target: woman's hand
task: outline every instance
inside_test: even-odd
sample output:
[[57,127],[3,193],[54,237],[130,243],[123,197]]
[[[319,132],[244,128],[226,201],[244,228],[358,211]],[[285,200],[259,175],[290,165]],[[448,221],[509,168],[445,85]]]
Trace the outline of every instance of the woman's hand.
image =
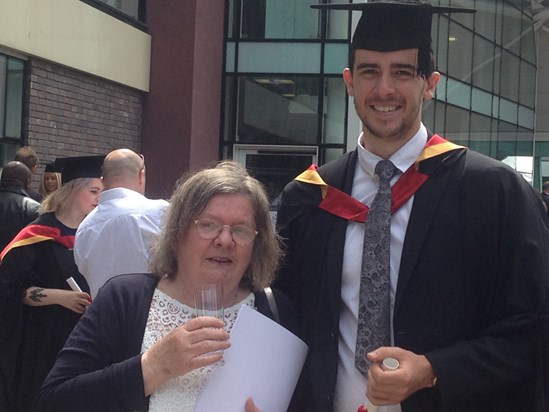
[[34,286],[27,289],[25,296],[23,299],[23,303],[30,306],[45,306],[57,304],[62,306],[74,312],[81,314],[85,311],[86,307],[91,303],[91,299],[90,295],[84,292],[77,292],[69,290],[59,289],[48,289]]
[[245,408],[245,412],[261,412],[255,405],[252,398],[251,397],[246,400]]
[[80,292],[64,290],[56,289],[54,292],[60,296],[57,297],[58,301],[58,304],[72,311],[80,314],[84,313],[85,309],[90,305],[91,301],[90,295],[84,292]]
[[197,317],[176,328],[156,343],[142,355],[141,360],[142,370],[145,388],[145,395],[148,396],[161,386],[165,382],[171,378],[185,374],[195,369],[212,364],[222,359],[222,351],[230,347],[229,335],[223,328],[223,320],[211,317]]

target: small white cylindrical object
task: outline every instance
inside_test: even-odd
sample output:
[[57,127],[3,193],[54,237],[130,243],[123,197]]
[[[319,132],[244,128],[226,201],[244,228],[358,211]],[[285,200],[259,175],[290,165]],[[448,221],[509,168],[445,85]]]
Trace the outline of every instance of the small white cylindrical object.
[[[397,370],[399,367],[399,362],[398,360],[394,358],[388,357],[389,358],[385,358],[382,362],[381,367],[384,371]],[[377,405],[373,405],[371,402],[367,402],[368,408],[367,406],[367,411],[370,412],[379,412],[380,408],[381,407]]]
[[394,358],[388,357],[389,358],[385,358],[382,363],[382,369],[387,371],[390,370],[397,370],[399,367],[399,362],[398,360]]
[[79,286],[76,282],[73,277],[71,277],[66,280],[70,287],[73,291],[82,292],[81,288]]

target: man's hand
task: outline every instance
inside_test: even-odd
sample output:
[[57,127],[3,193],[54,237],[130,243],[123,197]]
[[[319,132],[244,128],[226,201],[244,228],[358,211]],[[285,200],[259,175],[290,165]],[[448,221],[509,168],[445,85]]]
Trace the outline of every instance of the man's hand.
[[[416,354],[412,352],[396,347],[382,347],[372,352],[367,354],[369,360],[374,362],[370,368],[368,374],[368,383],[366,395],[372,404],[377,405],[391,405],[398,404],[412,394],[421,389],[433,386],[436,375],[431,365],[425,356]],[[396,358],[400,364],[398,369],[394,370],[383,370],[381,364],[382,360],[389,357]]]

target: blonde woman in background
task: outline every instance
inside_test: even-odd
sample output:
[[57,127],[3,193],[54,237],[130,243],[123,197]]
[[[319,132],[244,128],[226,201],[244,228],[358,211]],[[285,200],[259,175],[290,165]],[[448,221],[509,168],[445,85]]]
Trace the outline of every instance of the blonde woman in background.
[[61,174],[56,171],[53,164],[47,164],[43,175],[40,184],[39,191],[43,198],[47,197],[50,194],[61,187],[62,183],[61,182]]
[[[84,279],[78,272],[73,255],[74,237],[78,226],[87,214],[98,204],[103,185],[100,178],[102,158],[90,157],[57,159],[62,171],[63,185],[44,200],[40,206],[40,216],[20,231],[0,254],[0,369],[3,388],[0,409],[12,412],[35,412],[35,404],[41,384],[54,363],[58,352],[90,302],[89,289]],[[66,280],[73,277],[83,291],[72,291]]]

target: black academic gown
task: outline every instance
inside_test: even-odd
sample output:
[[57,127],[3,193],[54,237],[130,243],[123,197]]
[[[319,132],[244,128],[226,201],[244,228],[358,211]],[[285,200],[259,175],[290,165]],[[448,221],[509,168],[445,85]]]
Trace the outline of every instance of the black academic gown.
[[[431,176],[416,193],[403,248],[396,295],[393,321],[396,346],[427,356],[439,378],[436,387],[419,391],[402,403],[403,412],[458,411],[499,412],[505,410],[544,411],[542,391],[549,383],[540,382],[542,354],[534,348],[542,341],[538,333],[543,313],[547,313],[549,261],[549,236],[540,204],[533,190],[524,179],[502,163],[471,151],[457,150],[422,162],[419,170]],[[293,299],[299,316],[301,336],[309,346],[309,353],[295,396],[292,410],[324,412],[333,411],[333,397],[337,374],[341,278],[346,221],[316,207],[320,199],[320,190],[315,186],[293,181],[285,189],[277,221],[288,248],[288,256],[275,284]],[[328,184],[350,194],[357,157],[356,150],[317,170]]]
[[[46,288],[71,290],[65,279],[72,276],[84,291],[90,291],[84,279],[78,272],[73,256],[72,250],[52,240],[49,240],[11,249],[5,256],[0,266],[0,352],[0,373],[2,377],[4,399],[0,401],[0,406],[11,412],[34,412],[36,399],[42,383],[55,361],[57,354],[81,315],[59,305],[36,307],[24,305],[22,301],[25,291],[28,287],[35,286]],[[59,228],[64,236],[74,236],[76,230],[67,228],[58,221],[51,212],[38,217],[32,224]]]

